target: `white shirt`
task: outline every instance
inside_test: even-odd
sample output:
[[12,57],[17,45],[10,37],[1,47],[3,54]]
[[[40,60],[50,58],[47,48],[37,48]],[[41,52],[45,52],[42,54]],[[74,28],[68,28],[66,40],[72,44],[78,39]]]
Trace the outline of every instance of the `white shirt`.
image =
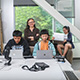
[[64,34],[64,40],[67,40],[68,38],[68,34]]

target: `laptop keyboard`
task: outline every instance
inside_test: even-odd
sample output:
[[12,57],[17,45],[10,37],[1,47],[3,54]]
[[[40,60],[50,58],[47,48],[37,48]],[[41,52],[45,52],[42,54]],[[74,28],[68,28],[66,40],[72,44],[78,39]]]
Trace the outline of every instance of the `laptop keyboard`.
[[64,71],[64,74],[67,80],[79,80],[76,76],[72,71]]

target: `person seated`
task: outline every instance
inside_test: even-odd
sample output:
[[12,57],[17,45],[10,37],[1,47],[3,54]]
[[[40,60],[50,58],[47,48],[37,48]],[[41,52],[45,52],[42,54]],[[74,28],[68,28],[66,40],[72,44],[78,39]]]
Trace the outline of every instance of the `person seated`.
[[4,53],[4,52],[7,48],[8,47],[13,50],[18,49],[23,49],[23,56],[27,56],[30,55],[30,49],[27,41],[22,38],[22,32],[18,30],[15,30],[13,33],[13,39],[10,39],[4,48],[3,53],[3,55],[7,55],[5,54]]
[[[65,57],[66,53],[67,53],[68,49],[74,48],[74,45],[72,41],[72,32],[71,34],[69,26],[64,26],[63,29],[64,35],[64,39],[63,44],[59,44],[57,45],[57,49],[61,56]],[[63,55],[62,52],[62,47],[64,50]]]
[[49,34],[47,30],[45,29],[43,29],[42,31],[41,29],[40,36],[42,39],[41,41],[36,43],[33,51],[33,56],[37,56],[36,55],[37,50],[53,50],[53,58],[56,54],[56,52],[53,44],[48,40]]

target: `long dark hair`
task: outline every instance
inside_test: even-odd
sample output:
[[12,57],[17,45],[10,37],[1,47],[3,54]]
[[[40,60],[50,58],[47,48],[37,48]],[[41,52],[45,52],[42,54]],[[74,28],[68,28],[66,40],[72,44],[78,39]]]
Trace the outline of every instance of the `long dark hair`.
[[67,26],[62,27],[68,30],[68,32],[70,32],[70,28],[71,27]]
[[[27,21],[26,30],[28,28],[29,30],[30,26],[28,24],[29,20],[33,20],[35,23],[35,21],[33,18],[29,18]],[[34,23],[34,27],[37,27],[35,25]]]

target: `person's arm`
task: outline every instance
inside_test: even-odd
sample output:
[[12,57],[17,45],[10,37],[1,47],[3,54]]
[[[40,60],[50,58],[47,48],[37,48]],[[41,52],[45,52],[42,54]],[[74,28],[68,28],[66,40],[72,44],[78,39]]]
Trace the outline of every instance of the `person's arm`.
[[56,54],[55,48],[53,44],[51,42],[50,47],[51,45],[51,50],[53,50],[53,56],[57,55]]
[[37,29],[36,36],[34,36],[34,40],[38,41],[39,39],[39,29]]
[[38,45],[39,46],[37,42],[34,47],[33,54],[33,56],[36,56],[36,53],[38,49]]
[[11,40],[9,40],[6,45],[5,44],[4,50],[8,47],[12,48],[11,47]]
[[71,42],[72,40],[72,34],[70,32],[67,40],[67,42]]
[[11,44],[11,40],[9,40],[5,46],[3,51],[3,55],[6,55],[4,53],[6,48],[8,48],[9,46],[10,50],[12,45]]
[[31,54],[29,46],[27,41],[24,40],[23,51],[23,56],[26,56]]
[[56,37],[52,37],[52,40],[56,39],[54,38]]
[[30,39],[26,30],[25,28],[24,33],[24,38],[25,40],[30,41],[32,39]]
[[48,40],[52,43],[55,38],[56,37],[52,37],[52,40]]

